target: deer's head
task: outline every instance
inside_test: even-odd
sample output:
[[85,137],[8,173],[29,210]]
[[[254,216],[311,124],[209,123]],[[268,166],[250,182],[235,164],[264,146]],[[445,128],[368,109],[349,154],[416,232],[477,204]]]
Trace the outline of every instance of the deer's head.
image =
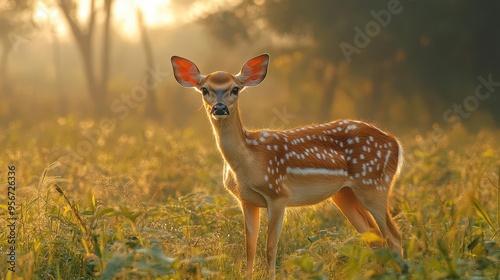
[[217,120],[222,120],[237,110],[237,105],[239,93],[249,86],[255,86],[261,83],[264,79],[266,75],[269,62],[269,54],[262,54],[247,61],[243,66],[240,72],[235,75],[222,71],[218,71],[205,75],[201,74],[197,66],[191,61],[181,57],[175,56],[171,58],[175,78],[180,85],[187,87],[193,87],[203,95],[204,106],[208,114]]

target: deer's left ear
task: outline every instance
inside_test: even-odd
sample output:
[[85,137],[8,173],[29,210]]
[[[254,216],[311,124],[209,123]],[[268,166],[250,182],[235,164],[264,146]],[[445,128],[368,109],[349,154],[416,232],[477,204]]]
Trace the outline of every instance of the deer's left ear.
[[200,74],[198,67],[194,63],[187,59],[181,57],[175,56],[171,56],[171,62],[173,67],[174,73],[175,78],[180,85],[187,87],[194,87],[198,86],[201,82],[203,80],[204,76]]
[[243,66],[239,74],[236,75],[236,76],[240,83],[244,86],[255,86],[261,83],[265,78],[267,73],[267,69],[269,62],[269,54],[262,54],[247,61]]

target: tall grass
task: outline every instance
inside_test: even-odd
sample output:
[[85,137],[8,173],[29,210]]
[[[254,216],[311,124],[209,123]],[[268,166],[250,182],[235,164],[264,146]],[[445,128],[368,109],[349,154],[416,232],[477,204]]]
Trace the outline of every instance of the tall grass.
[[[168,131],[156,124],[123,124],[107,135],[102,135],[90,155],[81,159],[66,156],[84,137],[85,131],[96,125],[92,120],[81,122],[68,118],[29,129],[17,123],[11,124],[6,135],[0,136],[0,143],[5,149],[0,160],[0,166],[16,165],[18,171],[17,214],[20,220],[17,235],[18,272],[11,274],[6,273],[5,262],[0,262],[1,277],[11,279],[239,279],[244,278],[245,260],[242,216],[237,202],[222,188],[221,177],[222,162],[211,139],[201,139],[194,130]],[[357,234],[330,201],[314,207],[288,210],[278,250],[278,274],[285,279],[417,279],[499,279],[500,249],[498,244],[500,224],[500,159],[499,132],[484,131],[474,135],[456,127],[440,137],[407,135],[403,140],[407,154],[404,172],[394,188],[391,209],[403,234],[405,254],[404,263],[384,249],[372,250],[365,243],[374,236]],[[265,247],[266,219],[263,214],[255,270],[255,279],[266,279]],[[6,255],[6,191],[0,193],[0,254]]]

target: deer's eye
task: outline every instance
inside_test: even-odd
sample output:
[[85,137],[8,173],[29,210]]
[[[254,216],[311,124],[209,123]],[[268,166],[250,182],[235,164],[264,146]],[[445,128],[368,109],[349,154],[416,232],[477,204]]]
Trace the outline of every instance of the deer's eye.
[[209,94],[209,92],[207,88],[206,87],[202,87],[201,90],[202,94],[205,95]]
[[238,95],[239,91],[239,88],[237,87],[233,87],[231,91],[232,94],[237,95]]

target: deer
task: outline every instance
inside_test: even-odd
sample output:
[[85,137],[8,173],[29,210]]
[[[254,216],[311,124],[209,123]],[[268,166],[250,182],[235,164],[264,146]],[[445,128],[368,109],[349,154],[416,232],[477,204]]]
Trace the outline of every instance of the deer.
[[379,248],[386,245],[395,256],[403,257],[402,237],[388,209],[390,191],[403,166],[403,149],[396,137],[368,123],[356,120],[345,119],[282,130],[263,129],[257,130],[247,129],[242,123],[238,100],[240,95],[246,88],[259,85],[266,77],[270,58],[268,54],[262,54],[245,62],[239,73],[234,75],[224,71],[218,71],[205,75],[201,74],[197,66],[189,60],[178,56],[170,57],[175,79],[181,86],[192,88],[201,93],[205,110],[211,125],[218,149],[224,160],[223,177],[224,187],[238,200],[243,213],[246,250],[246,279],[252,279],[253,268],[260,225],[260,208],[267,208],[268,222],[266,251],[269,279],[276,279],[277,245],[282,228],[286,208],[314,205],[330,198],[355,229],[360,233],[373,232],[381,238],[372,245]]

